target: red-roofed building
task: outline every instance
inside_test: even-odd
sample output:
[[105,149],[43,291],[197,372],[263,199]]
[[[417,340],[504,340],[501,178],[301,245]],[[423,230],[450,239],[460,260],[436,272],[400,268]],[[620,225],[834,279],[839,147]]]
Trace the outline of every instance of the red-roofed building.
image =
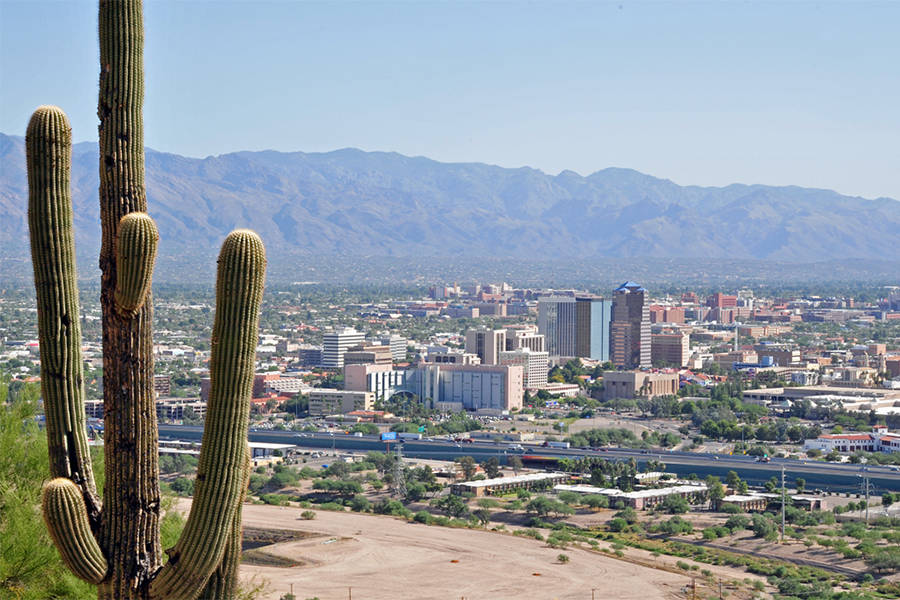
[[813,440],[805,440],[804,449],[818,449],[827,453],[833,451],[841,453],[851,453],[859,451],[872,452],[900,452],[900,435],[889,433],[887,427],[882,425],[875,425],[872,433],[824,434]]

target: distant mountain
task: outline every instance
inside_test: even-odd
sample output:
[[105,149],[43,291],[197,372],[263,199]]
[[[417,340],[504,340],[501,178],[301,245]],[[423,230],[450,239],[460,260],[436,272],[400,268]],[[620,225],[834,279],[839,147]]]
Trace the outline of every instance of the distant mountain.
[[[555,177],[531,168],[510,169],[476,163],[441,163],[426,158],[347,149],[324,153],[241,152],[199,159],[146,150],[149,209],[160,227],[162,256],[179,260],[214,254],[224,236],[234,227],[249,227],[261,233],[271,256],[318,255],[407,257],[504,257],[533,260],[639,257],[760,259],[797,262],[851,259],[895,259],[900,243],[900,202],[887,198],[869,200],[817,189],[734,184],[723,188],[681,186],[628,169],[608,168],[584,177],[567,170]],[[0,134],[0,257],[19,260],[28,258],[24,138]],[[99,242],[97,144],[83,143],[74,147],[72,183],[79,255],[95,257]]]

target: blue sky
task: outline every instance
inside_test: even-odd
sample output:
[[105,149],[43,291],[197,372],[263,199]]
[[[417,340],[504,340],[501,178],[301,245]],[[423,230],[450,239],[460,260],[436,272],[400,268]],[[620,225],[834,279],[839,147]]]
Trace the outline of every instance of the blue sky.
[[[682,184],[723,185],[734,182],[823,187],[854,195],[900,197],[900,2],[390,2],[181,2],[149,0],[145,3],[146,67],[145,141],[155,149],[197,157],[239,150],[325,151],[348,146],[426,156],[445,161],[480,161],[512,167],[531,166],[552,173],[568,168],[584,175],[609,166],[629,167]],[[96,140],[97,43],[95,2],[0,1],[0,132],[22,135],[32,109],[43,103],[58,104],[69,113],[77,141]]]

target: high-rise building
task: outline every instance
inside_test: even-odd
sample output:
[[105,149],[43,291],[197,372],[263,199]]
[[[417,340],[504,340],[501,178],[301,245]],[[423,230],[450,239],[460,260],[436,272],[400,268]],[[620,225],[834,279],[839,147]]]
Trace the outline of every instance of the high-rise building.
[[612,319],[610,330],[610,360],[618,367],[629,369],[651,367],[651,334],[648,303],[646,297],[647,291],[641,286],[633,282],[625,282],[614,291]]
[[612,302],[593,295],[580,295],[578,296],[558,296],[541,299],[538,304],[538,330],[545,336],[546,350],[550,356],[561,357],[579,357],[605,361],[609,359],[609,342]]
[[506,350],[506,330],[502,329],[496,330],[482,327],[477,329],[468,330],[466,334],[466,342],[465,349],[467,353],[475,354],[481,359],[481,363],[485,365],[491,365],[498,364],[499,360],[499,352]]
[[687,366],[690,355],[689,335],[683,332],[671,333],[651,334],[651,357],[654,365],[681,367]]
[[343,329],[325,332],[323,338],[322,366],[326,368],[340,368],[344,366],[344,355],[349,348],[356,346],[362,343],[364,339],[364,334],[351,328],[343,328]]
[[543,352],[533,351],[526,347],[523,347],[515,350],[505,351],[500,353],[500,365],[517,365],[523,367],[523,384],[524,388],[536,388],[546,385],[549,367],[549,356],[547,352]]
[[576,345],[575,356],[606,362],[609,358],[610,336],[610,325],[612,313],[612,302],[597,296],[576,296],[576,305],[575,338]]
[[543,298],[538,301],[538,330],[545,338],[546,350],[550,356],[574,357],[576,349],[575,338],[576,303],[574,297],[566,296],[552,296]]

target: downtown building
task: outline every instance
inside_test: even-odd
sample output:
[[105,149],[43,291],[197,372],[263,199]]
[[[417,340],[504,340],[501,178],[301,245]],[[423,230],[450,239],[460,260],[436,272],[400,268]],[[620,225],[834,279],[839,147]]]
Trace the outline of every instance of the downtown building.
[[523,367],[523,387],[527,389],[546,387],[549,368],[549,356],[547,352],[537,351],[533,351],[526,347],[522,347],[515,350],[504,351],[500,353],[500,365],[517,365]]
[[521,408],[524,392],[523,384],[524,368],[517,365],[473,365],[420,363],[418,367],[407,372],[405,389],[415,394],[428,406],[443,412],[456,412],[464,410],[481,414],[497,415],[503,412]]
[[609,360],[610,342],[610,322],[612,315],[612,302],[597,296],[587,295],[553,296],[541,299],[538,303],[538,329],[545,339],[546,350],[551,357],[580,357],[604,362]]
[[612,321],[610,327],[610,360],[615,366],[627,369],[648,368],[652,365],[651,344],[651,330],[647,292],[642,286],[632,282],[625,282],[614,291],[612,314]]
[[326,368],[336,369],[344,366],[344,356],[349,349],[363,343],[365,335],[351,328],[345,328],[337,330],[325,332],[323,337],[322,366]]
[[504,328],[496,330],[482,327],[482,328],[468,330],[466,336],[465,351],[479,357],[482,364],[487,365],[492,365],[499,364],[499,359],[500,353],[506,349],[507,343],[507,332]]

